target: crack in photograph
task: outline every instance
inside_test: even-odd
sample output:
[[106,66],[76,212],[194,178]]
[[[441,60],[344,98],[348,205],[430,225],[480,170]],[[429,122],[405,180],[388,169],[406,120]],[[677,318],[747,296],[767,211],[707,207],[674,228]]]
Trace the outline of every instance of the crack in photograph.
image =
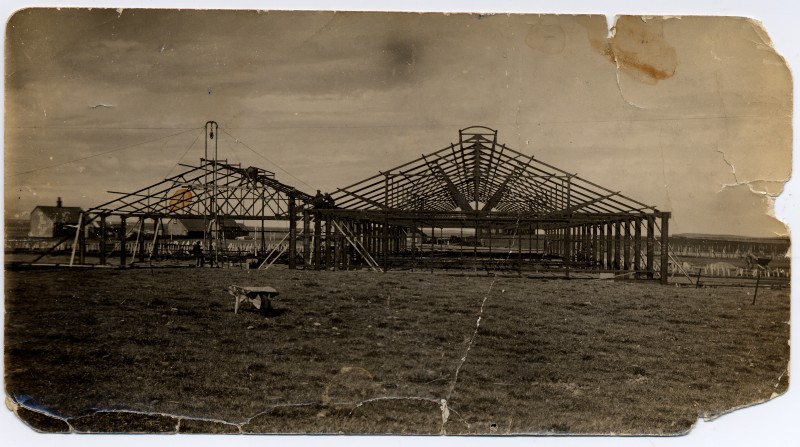
[[774,216],[774,203],[792,173],[792,74],[760,23],[744,17],[619,16],[612,24],[602,15],[134,9],[30,8],[15,12],[5,26],[5,287],[4,377],[7,407],[32,430],[47,433],[387,434],[428,435],[681,435],[697,423],[778,397],[789,389],[790,241],[788,227]]

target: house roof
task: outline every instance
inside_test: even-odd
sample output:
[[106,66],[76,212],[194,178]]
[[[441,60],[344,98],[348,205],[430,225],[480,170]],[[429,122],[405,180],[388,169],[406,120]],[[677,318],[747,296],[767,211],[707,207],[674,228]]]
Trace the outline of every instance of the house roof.
[[84,211],[79,207],[69,207],[47,206],[37,206],[33,211],[39,210],[47,217],[57,223],[72,224],[77,224],[79,220],[80,214]]
[[[200,219],[178,219],[179,222],[185,227],[187,231],[195,232],[196,231],[204,231],[204,220]],[[237,222],[233,219],[227,218],[223,218],[221,223],[223,228],[228,230],[232,229],[245,231],[249,231],[246,226],[242,224]]]
[[200,219],[177,219],[182,226],[188,231],[193,232],[204,232],[204,220]]
[[233,229],[245,231],[249,231],[249,230],[246,225],[243,224],[238,222],[233,219],[226,218],[222,220],[222,224],[223,228],[228,229]]

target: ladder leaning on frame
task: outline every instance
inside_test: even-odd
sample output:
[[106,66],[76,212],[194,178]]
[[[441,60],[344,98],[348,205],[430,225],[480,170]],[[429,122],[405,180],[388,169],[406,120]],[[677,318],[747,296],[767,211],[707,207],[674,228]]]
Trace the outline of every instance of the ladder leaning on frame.
[[354,247],[358,254],[362,256],[373,271],[378,272],[382,271],[378,263],[370,254],[361,243],[357,238],[350,239],[352,234],[348,234],[340,224],[334,220],[332,222],[335,227],[342,233],[350,245]]
[[[267,269],[274,264],[287,249],[288,245],[284,246],[279,250],[285,240],[289,237],[290,233],[287,233],[268,253],[266,257],[263,262],[259,265],[258,269]],[[297,236],[301,236],[304,232],[300,232]]]

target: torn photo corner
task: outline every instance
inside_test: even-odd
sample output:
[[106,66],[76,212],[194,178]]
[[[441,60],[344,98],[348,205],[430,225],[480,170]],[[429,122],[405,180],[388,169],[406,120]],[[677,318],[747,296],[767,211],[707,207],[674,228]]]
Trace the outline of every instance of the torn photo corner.
[[774,203],[792,173],[792,74],[759,21],[740,17],[619,16],[611,28],[602,15],[33,8],[15,12],[6,25],[5,176],[5,385],[7,406],[29,427],[40,432],[523,435],[680,435],[697,422],[768,401],[788,391],[791,243],[786,225],[774,216]]

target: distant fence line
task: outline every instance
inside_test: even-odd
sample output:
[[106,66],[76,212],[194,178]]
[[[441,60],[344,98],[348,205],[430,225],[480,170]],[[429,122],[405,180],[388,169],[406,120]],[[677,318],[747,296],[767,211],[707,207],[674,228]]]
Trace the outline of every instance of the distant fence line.
[[750,277],[755,278],[760,275],[761,277],[790,278],[790,270],[782,268],[749,268],[741,267],[725,262],[710,263],[702,266],[699,265],[695,266],[688,262],[683,262],[679,265],[671,262],[668,269],[671,275],[680,275],[684,274],[695,275],[699,272],[703,276],[730,277]]
[[[668,268],[669,273],[673,275],[695,275],[699,271],[702,276],[733,277],[757,277],[760,273],[762,277],[790,278],[789,268],[746,268],[726,262],[719,262],[702,265],[696,265],[680,259],[697,257],[727,259],[741,259],[749,253],[756,252],[778,258],[784,257],[789,245],[739,242],[723,244],[719,241],[704,242],[680,240],[670,243],[671,252],[678,257],[680,263],[670,262]],[[219,240],[219,254],[230,256],[245,256],[274,251],[279,252],[288,252],[288,242],[265,242],[263,251],[259,240]],[[51,249],[58,239],[52,238],[6,238],[5,243],[5,251],[43,252]],[[188,239],[166,240],[158,240],[158,252],[160,256],[191,256],[192,248],[197,239]],[[86,254],[100,254],[100,240],[91,240],[86,242]],[[113,242],[109,241],[106,245],[106,254],[120,253],[121,246],[119,241]],[[131,255],[138,250],[137,245],[141,244],[135,240],[128,240],[125,244],[127,253]],[[59,245],[57,251],[71,251],[74,241],[70,239]],[[142,242],[144,254],[153,253],[153,239]],[[297,249],[299,254],[303,254],[303,246],[299,245]],[[659,268],[659,259],[655,258],[655,269]],[[450,244],[438,245],[442,248]]]
[[[58,240],[52,239],[18,239],[12,240],[6,239],[5,244],[5,251],[43,252],[51,249]],[[220,248],[219,252],[234,255],[256,254],[262,251],[260,241],[246,240],[220,240],[219,244]],[[158,241],[158,253],[165,255],[190,255],[194,244],[198,240],[164,240]],[[281,251],[288,249],[288,243],[266,242],[264,246],[266,251],[276,250]],[[87,241],[85,251],[89,254],[100,254],[100,241]],[[106,254],[121,252],[121,242],[116,242],[106,242]],[[129,240],[125,242],[126,252],[130,254],[137,250],[138,241]],[[72,251],[74,240],[68,240],[59,245],[57,251]],[[151,253],[153,248],[153,240],[143,242],[145,253]]]
[[790,245],[788,241],[777,241],[773,243],[737,241],[709,241],[705,240],[701,241],[677,237],[670,240],[670,248],[674,255],[684,256],[729,259],[738,258],[742,258],[749,253],[762,254],[766,256],[776,257],[785,255],[789,249]]

